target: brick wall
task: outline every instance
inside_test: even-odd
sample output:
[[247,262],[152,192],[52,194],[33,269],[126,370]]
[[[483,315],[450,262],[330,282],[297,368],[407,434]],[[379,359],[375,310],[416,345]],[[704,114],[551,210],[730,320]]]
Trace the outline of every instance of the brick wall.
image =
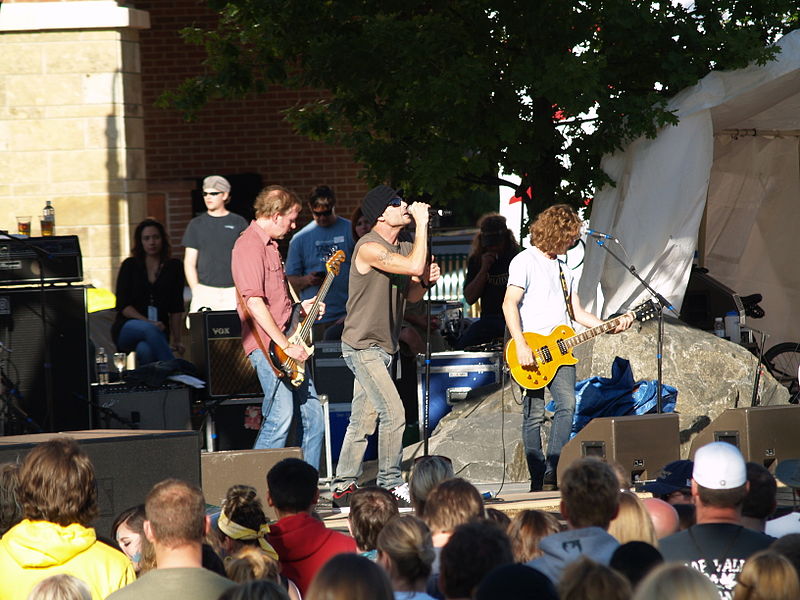
[[[154,210],[158,202],[163,202],[172,241],[178,241],[191,215],[190,191],[196,186],[196,181],[209,174],[258,173],[265,183],[285,185],[304,197],[315,184],[326,183],[335,189],[338,199],[338,212],[347,217],[369,187],[358,177],[359,169],[348,151],[313,142],[294,134],[282,118],[281,110],[299,101],[318,97],[318,93],[276,89],[265,95],[248,100],[216,102],[205,108],[194,123],[186,123],[178,113],[154,107],[154,103],[163,91],[177,85],[186,78],[202,71],[203,49],[184,44],[178,33],[181,28],[190,25],[212,27],[215,16],[198,0],[173,0],[169,2],[137,0],[134,7],[150,12],[151,29],[141,32],[142,91],[145,119],[145,139],[149,209]],[[306,210],[301,223],[310,218]]]

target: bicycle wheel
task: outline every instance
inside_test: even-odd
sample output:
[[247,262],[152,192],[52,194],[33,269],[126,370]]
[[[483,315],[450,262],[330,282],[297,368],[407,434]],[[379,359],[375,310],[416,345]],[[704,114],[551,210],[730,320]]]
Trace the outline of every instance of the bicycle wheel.
[[798,383],[798,368],[800,368],[800,343],[796,342],[783,342],[772,347],[764,353],[763,362],[774,377],[789,390],[790,396],[790,402],[797,404],[800,399],[800,386]]

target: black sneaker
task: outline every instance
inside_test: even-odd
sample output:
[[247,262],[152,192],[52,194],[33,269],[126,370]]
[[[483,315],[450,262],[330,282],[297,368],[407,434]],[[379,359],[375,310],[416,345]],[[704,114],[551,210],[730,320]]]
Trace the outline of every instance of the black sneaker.
[[355,483],[351,483],[348,487],[340,491],[334,490],[332,494],[332,507],[339,510],[342,513],[349,513],[350,507],[350,502],[353,492],[358,489]]
[[400,512],[410,512],[412,508],[408,483],[404,483],[389,490],[397,501]]

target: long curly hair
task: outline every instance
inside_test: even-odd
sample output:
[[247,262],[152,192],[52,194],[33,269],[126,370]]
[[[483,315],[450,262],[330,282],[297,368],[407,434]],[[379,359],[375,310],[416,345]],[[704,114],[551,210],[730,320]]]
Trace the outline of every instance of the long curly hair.
[[570,247],[580,233],[582,225],[582,221],[573,208],[565,204],[557,204],[549,207],[540,213],[530,227],[531,243],[543,252],[548,253],[562,254]]

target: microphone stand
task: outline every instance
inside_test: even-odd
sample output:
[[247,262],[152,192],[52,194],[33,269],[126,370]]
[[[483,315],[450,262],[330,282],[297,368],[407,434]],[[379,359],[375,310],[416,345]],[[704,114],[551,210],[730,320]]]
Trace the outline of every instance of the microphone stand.
[[[430,324],[431,316],[431,288],[427,288],[426,297],[426,325],[425,348],[425,367],[423,409],[423,456],[429,456],[429,431],[430,389],[431,340],[431,328]],[[431,261],[432,233],[434,220],[438,220],[438,215],[431,215],[427,224],[428,248],[428,260]]]
[[646,281],[640,276],[633,264],[628,265],[606,245],[606,240],[610,239],[621,245],[618,239],[608,236],[606,236],[595,240],[596,244],[602,248],[640,282],[643,287],[650,292],[656,303],[659,306],[658,317],[657,350],[657,391],[656,409],[658,414],[663,413],[662,398],[663,374],[663,350],[664,322],[663,311],[665,307],[677,316],[679,316],[674,307]]

